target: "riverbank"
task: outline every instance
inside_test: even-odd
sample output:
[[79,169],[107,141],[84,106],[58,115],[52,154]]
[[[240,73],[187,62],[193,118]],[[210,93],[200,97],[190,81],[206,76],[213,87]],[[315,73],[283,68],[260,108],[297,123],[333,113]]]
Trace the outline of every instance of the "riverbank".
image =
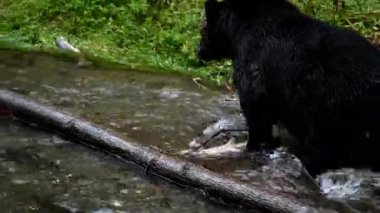
[[[110,3],[104,0],[87,0],[83,1],[69,0],[3,0],[0,4],[0,19],[4,21],[0,25],[0,47],[49,52],[55,54],[61,54],[54,43],[54,37],[63,36],[82,51],[89,59],[100,65],[115,66],[128,68],[181,73],[194,77],[200,77],[203,81],[210,82],[219,86],[224,84],[228,78],[231,62],[203,64],[198,61],[193,52],[199,40],[199,30],[202,14],[203,1],[197,0],[182,1],[178,0],[120,0]],[[315,0],[299,3],[304,12],[331,23],[346,27],[354,28],[371,40],[375,40],[380,38],[379,24],[380,4],[375,0],[368,0],[362,3],[352,0],[336,1]],[[339,2],[335,6],[333,2]]]

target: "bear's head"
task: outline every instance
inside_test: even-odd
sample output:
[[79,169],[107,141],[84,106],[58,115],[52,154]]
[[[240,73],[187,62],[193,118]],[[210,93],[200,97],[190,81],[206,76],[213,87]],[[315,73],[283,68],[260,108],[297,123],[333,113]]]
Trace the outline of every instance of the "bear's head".
[[289,7],[290,3],[286,0],[206,0],[205,5],[205,16],[202,24],[201,33],[201,41],[197,48],[196,53],[199,59],[206,61],[216,60],[220,60],[225,58],[230,59],[234,59],[235,53],[236,43],[246,27],[250,24],[251,21],[256,19],[266,12],[276,10],[277,8],[281,8],[285,5]]
[[205,3],[205,16],[202,24],[201,33],[201,40],[196,53],[199,59],[206,61],[215,60],[219,60],[225,58],[232,58],[232,52],[230,42],[227,35],[223,21],[228,16],[233,12],[229,8],[229,2],[226,1],[208,0]]

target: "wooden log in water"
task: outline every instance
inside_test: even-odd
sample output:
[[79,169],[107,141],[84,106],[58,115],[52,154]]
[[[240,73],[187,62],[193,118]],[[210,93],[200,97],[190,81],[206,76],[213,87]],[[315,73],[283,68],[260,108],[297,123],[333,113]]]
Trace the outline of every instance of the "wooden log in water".
[[24,122],[32,123],[78,142],[84,143],[132,162],[145,168],[154,174],[169,180],[194,188],[200,189],[213,198],[221,199],[225,202],[251,209],[256,209],[268,212],[308,212],[309,208],[304,200],[294,198],[283,194],[272,194],[264,188],[239,182],[191,163],[168,156],[156,150],[122,138],[111,132],[98,127],[88,122],[76,118],[66,113],[60,112],[52,107],[48,107],[9,91],[0,90],[0,107],[5,107],[11,112],[13,117]]

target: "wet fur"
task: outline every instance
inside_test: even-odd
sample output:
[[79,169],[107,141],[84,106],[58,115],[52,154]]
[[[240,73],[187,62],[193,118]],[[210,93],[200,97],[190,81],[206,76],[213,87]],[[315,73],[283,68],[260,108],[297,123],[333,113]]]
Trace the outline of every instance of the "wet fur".
[[379,170],[380,158],[377,154],[380,141],[380,88],[378,82],[380,71],[380,52],[356,32],[332,26],[304,15],[292,4],[284,0],[235,0],[220,2],[209,0],[205,3],[206,19],[201,32],[202,37],[197,53],[199,58],[207,61],[228,58],[233,60],[233,82],[239,95],[241,107],[249,128],[249,140],[247,146],[248,151],[258,150],[264,147],[271,149],[277,145],[271,133],[273,124],[280,122],[300,141],[297,145],[290,147],[292,152],[299,157],[311,174],[315,175],[323,171],[343,167],[368,168]]

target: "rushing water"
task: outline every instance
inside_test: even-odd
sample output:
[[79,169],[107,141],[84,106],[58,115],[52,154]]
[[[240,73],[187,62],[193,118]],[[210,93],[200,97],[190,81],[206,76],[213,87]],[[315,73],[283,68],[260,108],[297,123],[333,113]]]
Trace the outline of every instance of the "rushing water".
[[[214,91],[201,89],[189,79],[166,74],[157,74],[117,70],[108,70],[93,68],[80,68],[74,63],[42,54],[0,50],[0,88],[6,88],[28,96],[115,131],[123,136],[131,138],[147,146],[155,146],[172,153],[185,149],[189,141],[201,132],[208,123],[224,115],[237,113],[240,109],[235,102],[226,101],[229,95]],[[46,212],[205,212],[231,212],[231,209],[211,203],[198,193],[180,188],[145,174],[134,165],[115,159],[104,154],[64,140],[55,135],[13,122],[3,117],[0,121],[0,206],[7,212],[34,212],[40,210]],[[301,196],[314,194],[314,191],[300,180],[295,180],[286,174],[294,174],[295,170],[292,166],[284,168],[282,164],[271,166],[260,173],[251,169],[250,163],[246,161],[219,160],[199,162],[204,166],[215,171],[225,173],[240,180],[266,186],[271,189]],[[377,208],[379,199],[379,176],[373,173],[346,170],[321,176],[322,191],[332,198],[347,199],[360,209]],[[283,168],[273,172],[273,168]]]
[[54,135],[43,132],[14,123],[7,120],[0,120],[0,135],[1,139],[0,150],[0,204],[3,212],[112,212],[112,210],[116,212],[194,212],[195,208],[197,212],[224,211],[220,207],[207,203],[194,193],[186,192],[179,188],[174,187],[166,183],[153,178],[148,178],[134,165],[119,161],[102,154],[66,141]]
[[[237,109],[233,106],[217,107],[223,101],[223,96],[215,96],[213,92],[206,92],[196,87],[191,80],[160,74],[143,74],[135,72],[101,70],[92,68],[84,69],[79,68],[73,63],[58,60],[49,56],[38,54],[26,54],[10,51],[0,51],[0,87],[10,89],[29,96],[116,131],[121,134],[150,146],[156,146],[169,151],[176,151],[187,147],[187,142],[202,129],[202,122],[206,123],[224,113],[230,113]],[[228,211],[225,207],[216,206],[194,192],[184,190],[145,175],[135,167],[84,147],[70,143],[52,134],[39,131],[13,122],[3,118],[0,123],[0,205],[5,212],[19,212],[43,210],[47,212],[76,212],[80,211],[91,212],[126,212],[193,212]]]

